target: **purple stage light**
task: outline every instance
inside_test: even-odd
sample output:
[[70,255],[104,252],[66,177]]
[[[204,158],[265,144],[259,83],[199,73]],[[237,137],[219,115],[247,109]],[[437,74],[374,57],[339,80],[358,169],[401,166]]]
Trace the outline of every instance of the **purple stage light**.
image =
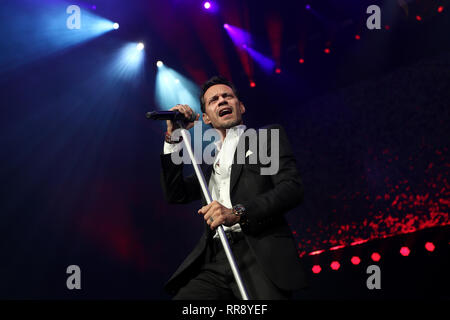
[[238,47],[241,47],[245,49],[243,45],[250,46],[251,44],[251,38],[250,34],[246,31],[235,26],[230,25],[228,24],[224,24],[224,27],[235,45]]
[[306,10],[310,10],[311,8],[312,7],[308,4],[305,6]]
[[207,10],[211,8],[211,3],[209,2],[204,2],[204,5],[203,5],[206,10],[207,8]]
[[[250,47],[247,46],[245,49],[257,64],[260,65],[263,70],[267,73],[272,73],[274,69],[275,65],[275,62],[271,59],[258,52]],[[281,73],[281,68],[280,71]]]

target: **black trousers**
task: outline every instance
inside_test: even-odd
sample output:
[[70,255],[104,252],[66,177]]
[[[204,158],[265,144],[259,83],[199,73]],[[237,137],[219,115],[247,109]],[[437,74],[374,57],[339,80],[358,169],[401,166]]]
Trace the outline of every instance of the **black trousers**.
[[[205,260],[199,269],[194,273],[192,278],[179,290],[173,299],[176,300],[233,300],[242,299],[224,251],[220,243],[220,239],[213,239],[207,249]],[[283,300],[292,298],[292,292],[279,289],[267,278],[250,249],[245,239],[243,238],[230,244],[230,246],[234,255],[244,284],[247,290],[248,295],[251,300]]]

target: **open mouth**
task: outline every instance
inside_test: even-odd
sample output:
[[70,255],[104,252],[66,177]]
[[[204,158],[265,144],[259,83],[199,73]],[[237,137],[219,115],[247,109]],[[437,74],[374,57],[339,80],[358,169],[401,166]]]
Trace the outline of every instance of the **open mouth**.
[[222,109],[219,112],[219,117],[223,117],[227,115],[232,113],[232,108],[230,107],[226,107]]

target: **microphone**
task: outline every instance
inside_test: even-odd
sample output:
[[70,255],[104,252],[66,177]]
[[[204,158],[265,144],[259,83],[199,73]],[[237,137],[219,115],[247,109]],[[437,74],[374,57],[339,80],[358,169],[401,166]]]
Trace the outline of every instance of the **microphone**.
[[196,119],[197,115],[196,113],[192,113],[190,118],[186,118],[183,113],[182,113],[178,111],[151,111],[153,112],[148,112],[146,113],[146,117],[147,119],[158,120],[166,120],[177,121],[194,122]]

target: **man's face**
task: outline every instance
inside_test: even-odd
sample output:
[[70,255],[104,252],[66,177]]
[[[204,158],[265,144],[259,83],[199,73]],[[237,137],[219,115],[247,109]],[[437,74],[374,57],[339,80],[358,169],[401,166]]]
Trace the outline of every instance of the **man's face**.
[[227,129],[233,127],[242,123],[242,114],[245,113],[245,108],[242,102],[240,102],[233,92],[232,88],[223,84],[219,84],[210,87],[204,94],[205,108],[205,113],[203,113],[203,120],[205,124],[210,124],[217,129]]

